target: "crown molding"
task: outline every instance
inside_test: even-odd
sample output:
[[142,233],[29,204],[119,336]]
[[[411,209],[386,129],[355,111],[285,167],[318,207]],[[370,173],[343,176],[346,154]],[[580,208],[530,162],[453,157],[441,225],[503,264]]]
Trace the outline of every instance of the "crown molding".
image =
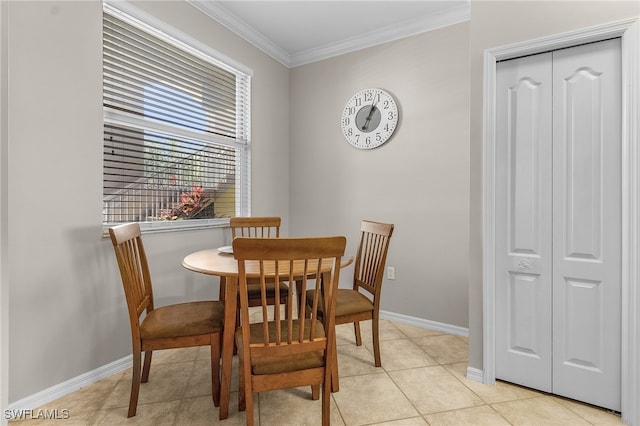
[[381,44],[467,21],[470,19],[470,2],[455,6],[440,13],[405,21],[374,31],[363,34],[337,43],[333,43],[293,54],[288,53],[263,35],[232,14],[227,9],[215,2],[205,2],[194,0],[186,0],[192,6],[237,34],[253,45],[285,66],[291,68]]
[[220,23],[282,64],[288,67],[290,62],[290,55],[263,35],[228,11],[227,9],[215,2],[209,1],[205,2],[196,0],[186,0],[189,4],[211,18]]
[[291,55],[289,63],[290,68],[322,60],[374,46],[431,31],[470,20],[470,10],[469,3],[449,9],[440,13],[401,22],[348,39]]

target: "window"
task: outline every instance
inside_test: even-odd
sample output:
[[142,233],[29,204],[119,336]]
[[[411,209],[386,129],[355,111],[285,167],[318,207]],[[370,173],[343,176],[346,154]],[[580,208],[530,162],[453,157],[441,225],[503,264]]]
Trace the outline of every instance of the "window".
[[249,118],[250,75],[217,59],[204,48],[194,48],[195,42],[185,43],[185,36],[172,36],[105,4],[103,19],[103,95],[104,117],[103,208],[103,226],[132,221],[140,222],[143,229],[162,229],[209,226],[231,216],[248,214],[249,195],[248,186],[250,145]]

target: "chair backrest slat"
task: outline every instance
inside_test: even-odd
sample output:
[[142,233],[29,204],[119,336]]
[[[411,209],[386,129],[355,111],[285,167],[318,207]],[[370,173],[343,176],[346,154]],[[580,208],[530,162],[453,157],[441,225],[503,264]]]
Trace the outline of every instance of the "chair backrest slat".
[[145,311],[150,312],[153,308],[153,293],[149,269],[138,223],[131,223],[110,228],[109,232],[116,256],[117,262],[121,273],[121,277],[132,325],[138,324],[140,315]]
[[363,288],[378,297],[384,273],[384,268],[388,251],[390,239],[395,225],[364,220],[361,225],[361,235],[355,260],[354,277],[354,286]]
[[241,237],[270,238],[280,238],[280,233],[281,217],[232,217],[230,220],[230,225],[232,233],[232,238]]
[[[326,348],[328,318],[333,316],[335,305],[334,295],[337,291],[341,259],[347,240],[343,237],[293,238],[250,238],[236,237],[233,242],[233,251],[238,263],[241,312],[241,321],[244,334],[248,333],[250,319],[247,293],[248,283],[260,282],[262,300],[260,317],[262,322],[262,339],[257,343],[250,345],[264,355],[269,350],[275,351],[271,355],[289,354],[293,351],[302,352],[318,350],[317,342],[322,340]],[[318,314],[318,304],[304,308],[304,299],[299,307],[294,303],[293,286],[289,284],[287,298],[291,303],[282,304],[278,292],[273,305],[267,305],[266,294],[267,283],[273,282],[273,276],[277,281],[299,282],[304,296],[307,289],[313,289],[316,295],[314,302],[323,297],[330,310],[326,318]],[[306,345],[315,341],[316,345]]]

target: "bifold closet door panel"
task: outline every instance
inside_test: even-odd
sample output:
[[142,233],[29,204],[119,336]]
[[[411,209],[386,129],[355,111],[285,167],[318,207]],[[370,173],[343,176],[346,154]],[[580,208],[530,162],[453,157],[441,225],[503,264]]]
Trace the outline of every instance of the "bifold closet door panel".
[[553,392],[562,395],[616,410],[620,409],[621,371],[621,134],[621,65],[620,38],[553,52],[554,95],[553,170],[554,187],[553,206]]
[[552,388],[551,370],[552,356],[551,338],[552,324],[552,251],[552,205],[552,107],[552,54],[548,53],[511,60],[499,64],[497,70],[497,137],[496,216],[496,377],[502,379],[549,392]]

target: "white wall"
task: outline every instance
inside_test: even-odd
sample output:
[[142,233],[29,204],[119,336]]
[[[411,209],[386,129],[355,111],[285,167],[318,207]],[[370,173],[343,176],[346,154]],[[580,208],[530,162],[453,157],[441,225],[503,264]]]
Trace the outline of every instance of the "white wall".
[[[100,4],[84,3],[71,7],[67,4],[10,2],[8,9],[8,63],[9,71],[8,110],[8,192],[2,194],[8,205],[8,265],[9,301],[9,401],[17,399],[88,370],[89,364],[99,365],[113,359],[113,349],[124,346],[116,339],[112,347],[105,341],[97,340],[99,327],[118,324],[108,319],[105,309],[112,300],[113,293],[104,291],[99,277],[106,267],[97,261],[96,251],[100,251],[100,175],[101,151],[97,146],[101,141],[100,68]],[[76,38],[74,31],[84,36]]]
[[[347,253],[354,254],[362,218],[396,224],[386,265],[396,267],[396,281],[385,280],[382,292],[382,310],[422,319],[467,328],[469,154],[468,115],[469,72],[468,65],[468,22],[299,67],[291,71],[291,228],[293,233],[342,234],[348,237]],[[342,134],[340,125],[341,113],[348,99],[356,92],[371,87],[386,89],[395,97],[400,109],[400,124],[391,140],[375,150],[357,150],[348,144]],[[343,274],[343,278],[354,272],[349,268]]]
[[[101,237],[102,159],[102,5],[99,1],[85,2],[70,1],[12,2],[3,7],[3,22],[8,22],[8,54],[0,62],[8,65],[8,75],[7,114],[0,127],[8,136],[2,139],[2,154],[9,154],[0,162],[2,245],[2,296],[8,295],[8,403],[14,402],[131,354],[130,333],[123,294],[111,243]],[[253,214],[281,214],[285,230],[289,223],[289,136],[288,131],[289,71],[247,43],[184,2],[137,2],[138,7],[252,69],[256,75],[253,81]],[[221,245],[228,241],[228,228],[211,230],[150,234],[144,237],[152,270],[157,304],[217,296],[217,279],[190,273],[180,266],[181,259],[191,251]]]
[[482,350],[482,303],[483,299],[482,288],[482,122],[483,53],[487,49],[561,33],[638,16],[640,12],[640,1],[514,1],[510,2],[498,1],[471,1],[470,55],[471,61],[471,164],[470,232],[471,260],[469,287],[469,366],[479,370],[483,369]]

